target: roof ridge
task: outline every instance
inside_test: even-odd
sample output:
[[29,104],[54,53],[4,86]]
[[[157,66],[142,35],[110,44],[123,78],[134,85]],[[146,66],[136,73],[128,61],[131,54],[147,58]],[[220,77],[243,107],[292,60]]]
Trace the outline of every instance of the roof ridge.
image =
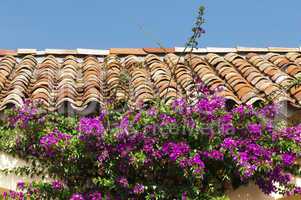
[[[99,49],[78,48],[76,49],[63,49],[49,48],[42,50],[35,49],[31,48],[19,48],[15,50],[5,49],[0,49],[0,56],[10,55],[14,56],[33,55],[37,55],[41,56],[46,55],[85,55],[106,56],[110,54],[119,55],[139,55],[156,54],[177,53],[181,53],[185,50],[187,52],[191,52],[191,48],[180,47],[166,48],[160,48],[157,47],[153,48],[121,48]],[[192,53],[236,53],[259,52],[265,53],[268,52],[278,53],[297,52],[301,52],[301,47],[246,47],[239,46],[235,47],[211,47],[193,48]]]

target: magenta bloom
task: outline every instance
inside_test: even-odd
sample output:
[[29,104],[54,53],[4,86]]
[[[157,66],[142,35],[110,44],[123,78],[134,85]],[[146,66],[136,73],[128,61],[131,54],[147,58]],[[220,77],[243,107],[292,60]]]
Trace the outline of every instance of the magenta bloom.
[[102,200],[102,194],[99,192],[96,192],[89,194],[89,200]]
[[223,160],[224,158],[224,154],[217,150],[213,150],[209,152],[204,152],[203,154],[205,157],[217,160]]
[[282,157],[282,158],[284,165],[288,166],[293,164],[296,158],[291,154],[285,153],[287,154],[283,154]]
[[101,120],[101,118],[93,118],[85,117],[80,119],[77,129],[78,131],[87,135],[99,136],[103,135],[104,131],[105,130]]
[[252,134],[256,135],[260,135],[261,134],[261,130],[262,128],[260,124],[252,123],[250,123],[247,128],[248,128],[248,131]]
[[72,195],[70,199],[71,200],[85,200],[82,194],[76,193]]
[[171,124],[176,123],[176,119],[172,117],[165,114],[160,114],[161,121],[160,126],[165,126]]
[[23,190],[25,187],[25,183],[23,181],[19,181],[17,184],[17,188],[21,190]]
[[127,188],[129,185],[128,180],[124,177],[120,177],[117,179],[117,183],[121,186],[125,188]]
[[176,143],[172,142],[168,142],[163,145],[162,150],[163,154],[168,155],[168,156],[171,160],[175,161],[180,157],[186,154],[190,151],[190,148],[188,144],[184,142]]
[[56,144],[57,146],[60,141],[67,141],[71,139],[72,137],[71,135],[60,132],[58,129],[55,129],[54,131],[40,138],[40,145],[44,148],[46,155],[51,157],[55,155],[56,149]]
[[137,183],[134,187],[133,189],[133,193],[136,194],[142,194],[144,191],[144,186],[141,184]]
[[61,181],[57,180],[56,180],[52,182],[52,188],[55,190],[59,190],[63,189],[63,183]]

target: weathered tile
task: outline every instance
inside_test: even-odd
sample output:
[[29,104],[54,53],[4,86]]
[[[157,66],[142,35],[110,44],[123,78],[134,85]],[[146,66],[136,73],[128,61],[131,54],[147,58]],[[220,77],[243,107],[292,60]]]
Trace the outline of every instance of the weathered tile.
[[[32,49],[0,50],[0,110],[5,109],[8,104],[22,105],[25,97],[29,95],[32,100],[40,100],[52,111],[60,110],[65,106],[77,112],[83,112],[92,103],[102,106],[106,104],[105,98],[115,97],[116,101],[126,101],[129,106],[135,106],[142,102],[146,102],[158,97],[163,98],[166,103],[170,103],[176,98],[188,95],[195,86],[193,76],[197,76],[201,80],[209,87],[214,90],[220,87],[225,88],[217,94],[238,104],[242,103],[249,104],[267,100],[265,95],[271,95],[275,93],[279,93],[274,101],[287,101],[295,106],[301,106],[301,87],[293,87],[287,92],[283,92],[280,88],[289,85],[293,79],[301,75],[301,56],[300,52],[295,52],[296,48],[245,48],[239,47],[235,48],[202,48],[194,49],[192,54],[184,56],[178,54],[185,49],[180,47],[163,49],[159,48],[114,48],[109,50],[89,49],[64,50],[60,49],[47,49],[43,51]],[[123,81],[124,74],[129,80],[130,85],[124,85]]]
[[117,55],[146,55],[147,53],[141,48],[111,48],[110,50],[110,54]]

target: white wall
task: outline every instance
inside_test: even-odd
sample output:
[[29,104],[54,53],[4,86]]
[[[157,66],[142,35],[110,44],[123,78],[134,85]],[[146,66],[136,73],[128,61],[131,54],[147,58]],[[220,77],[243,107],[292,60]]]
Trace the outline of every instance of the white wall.
[[[11,190],[16,190],[16,186],[18,182],[19,181],[23,181],[28,182],[40,180],[38,177],[31,178],[22,176],[17,176],[13,174],[11,174],[5,175],[0,173],[0,188]],[[16,158],[13,157],[5,153],[1,152],[0,153],[0,169],[11,169],[17,167],[26,166],[27,164],[23,160]]]
[[[274,197],[266,195],[262,192],[261,191],[255,184],[252,183],[246,186],[242,186],[239,188],[233,191],[230,191],[228,194],[231,200],[273,200],[277,199],[277,196]],[[278,197],[279,199],[279,196]]]

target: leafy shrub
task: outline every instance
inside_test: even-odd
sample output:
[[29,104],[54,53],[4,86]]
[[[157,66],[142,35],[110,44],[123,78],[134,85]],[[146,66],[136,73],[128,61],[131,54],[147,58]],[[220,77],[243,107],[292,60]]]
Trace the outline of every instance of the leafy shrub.
[[129,110],[125,112],[119,112],[113,109],[100,111],[99,116],[81,118],[60,116],[56,114],[46,112],[40,107],[27,101],[23,108],[13,110],[9,112],[9,122],[0,129],[0,137],[7,138],[1,141],[0,150],[21,157],[29,162],[31,166],[2,171],[9,173],[14,173],[22,175],[38,175],[44,177],[47,173],[55,182],[47,182],[19,183],[19,191],[11,195],[6,194],[6,198],[22,195],[32,199],[176,199],[228,199],[224,195],[227,190],[241,186],[250,182],[254,182],[267,194],[274,192],[286,195],[299,194],[301,190],[292,183],[292,175],[299,175],[300,168],[297,159],[301,151],[301,126],[283,128],[280,121],[275,118],[277,114],[277,105],[268,105],[258,108],[240,105],[232,109],[226,108],[224,99],[215,95],[207,89],[202,88],[201,92],[202,96],[193,104],[183,99],[178,99],[170,106],[160,103],[137,110]]

